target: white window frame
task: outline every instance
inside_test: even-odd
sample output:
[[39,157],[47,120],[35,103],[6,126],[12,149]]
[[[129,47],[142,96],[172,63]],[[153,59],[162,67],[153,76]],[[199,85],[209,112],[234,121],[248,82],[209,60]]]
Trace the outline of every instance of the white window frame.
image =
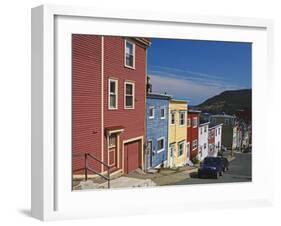
[[[176,121],[176,117],[174,116],[176,116],[176,112],[172,111],[171,114],[171,120],[170,124],[173,125],[175,125]],[[172,117],[173,119],[172,114],[174,117],[174,123],[172,123]]]
[[[165,137],[161,137],[157,139],[157,153],[163,152],[165,149]],[[158,141],[161,141],[159,140],[163,140],[163,148],[159,150],[158,149]]]
[[[185,119],[186,115],[186,112],[184,111],[180,111],[179,114],[179,127],[184,127],[186,124],[186,117]],[[181,124],[181,116],[182,112],[184,115],[184,124]]]
[[[196,139],[192,141],[192,150],[194,150],[198,148],[198,140]],[[196,147],[194,149],[194,142],[196,142]]]
[[[185,142],[186,141],[180,141],[182,142],[178,142],[178,148],[177,153],[178,157],[180,157],[184,155],[184,151],[185,145],[184,146]],[[183,154],[179,155],[180,151],[180,147],[181,143],[183,148],[182,149],[182,153]]]
[[229,119],[227,117],[225,120],[225,125],[228,125],[226,126],[230,125]]
[[[155,114],[154,115],[155,109],[155,107],[154,106],[150,106],[149,109],[148,116],[149,114],[149,119],[153,119]],[[152,108],[152,116],[150,116],[150,111]]]
[[[118,108],[118,81],[117,79],[109,78],[108,83],[108,109],[111,110],[117,110]],[[111,93],[110,90],[110,86],[111,82],[115,82],[115,99],[116,97],[115,103],[116,101],[116,107],[111,107],[110,102],[110,97]]]
[[[135,56],[136,58],[135,49],[135,43],[126,39],[125,38],[124,45],[124,66],[131,69],[135,69]],[[133,48],[133,66],[129,65],[126,64],[126,46],[127,42],[131,44],[132,44]]]
[[[198,126],[198,117],[193,117],[192,120],[192,126],[193,128],[197,128]],[[194,126],[194,123],[193,123],[196,118],[196,126]]]
[[[135,107],[135,83],[130,81],[125,81],[124,84],[124,109],[134,109]],[[127,84],[132,85],[132,107],[130,107],[126,106],[126,86]]]
[[[160,117],[161,119],[165,119],[166,117],[166,111],[165,107],[161,107],[160,110]],[[164,115],[162,118],[162,110],[164,110]]]
[[[117,146],[117,134],[115,133],[111,133],[113,134],[108,135],[108,152],[109,150],[109,149],[114,148],[118,147]],[[110,136],[114,136],[113,135],[115,136],[115,145],[110,145]]]

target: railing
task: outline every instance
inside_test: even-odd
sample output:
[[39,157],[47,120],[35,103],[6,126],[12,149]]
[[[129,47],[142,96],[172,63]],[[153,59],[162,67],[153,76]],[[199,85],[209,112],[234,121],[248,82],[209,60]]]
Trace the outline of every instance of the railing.
[[[87,182],[88,178],[88,171],[89,171],[98,175],[106,180],[107,180],[108,184],[108,188],[110,188],[110,166],[100,160],[93,155],[89,153],[82,153],[78,154],[73,154],[73,157],[79,157],[84,156],[84,168],[81,168],[74,171],[83,170],[84,170],[85,175],[85,179]],[[106,176],[90,167],[89,168],[88,159],[90,158],[96,161],[101,164],[107,168],[107,176]]]

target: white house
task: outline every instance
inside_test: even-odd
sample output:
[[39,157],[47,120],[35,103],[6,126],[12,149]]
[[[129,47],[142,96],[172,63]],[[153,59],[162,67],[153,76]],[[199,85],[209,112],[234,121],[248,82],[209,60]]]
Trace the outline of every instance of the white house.
[[219,151],[221,150],[222,142],[222,124],[215,124],[217,125],[210,124],[209,127],[209,132],[208,141],[209,145],[208,156],[217,156]]
[[222,141],[222,125],[224,124],[218,124],[217,126],[216,124],[215,131],[215,150],[216,156],[221,149]]
[[198,126],[198,156],[200,161],[201,161],[206,157],[208,156],[208,136],[209,126],[209,122],[205,122],[207,123],[203,123]]

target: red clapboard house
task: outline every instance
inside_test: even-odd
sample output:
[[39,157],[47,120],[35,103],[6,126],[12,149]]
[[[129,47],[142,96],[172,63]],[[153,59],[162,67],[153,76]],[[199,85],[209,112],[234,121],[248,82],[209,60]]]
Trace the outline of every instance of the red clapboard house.
[[198,154],[198,131],[199,119],[201,111],[193,110],[189,109],[191,110],[188,110],[187,121],[187,147],[188,159],[191,160],[197,156]]
[[[146,61],[147,49],[150,45],[150,40],[143,38],[133,38],[72,34],[72,135],[73,171],[74,175],[84,175],[85,159],[87,156],[87,166],[99,173],[106,172],[110,165],[110,172],[128,173],[138,168],[143,168],[143,148],[145,133],[145,100],[146,78]],[[86,152],[90,154],[85,157]]]

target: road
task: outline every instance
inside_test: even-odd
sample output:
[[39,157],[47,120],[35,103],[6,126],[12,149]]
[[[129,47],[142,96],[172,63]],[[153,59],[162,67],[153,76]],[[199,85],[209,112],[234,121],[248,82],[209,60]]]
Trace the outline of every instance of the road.
[[198,178],[197,173],[194,173],[190,175],[191,177],[176,183],[175,182],[176,185],[191,184],[199,184],[214,183],[218,183],[239,182],[250,182],[252,173],[251,174],[252,162],[252,154],[250,153],[234,153],[235,157],[235,159],[234,160],[230,162],[229,170],[223,174],[224,175],[218,178],[220,179],[204,178],[205,179]]

